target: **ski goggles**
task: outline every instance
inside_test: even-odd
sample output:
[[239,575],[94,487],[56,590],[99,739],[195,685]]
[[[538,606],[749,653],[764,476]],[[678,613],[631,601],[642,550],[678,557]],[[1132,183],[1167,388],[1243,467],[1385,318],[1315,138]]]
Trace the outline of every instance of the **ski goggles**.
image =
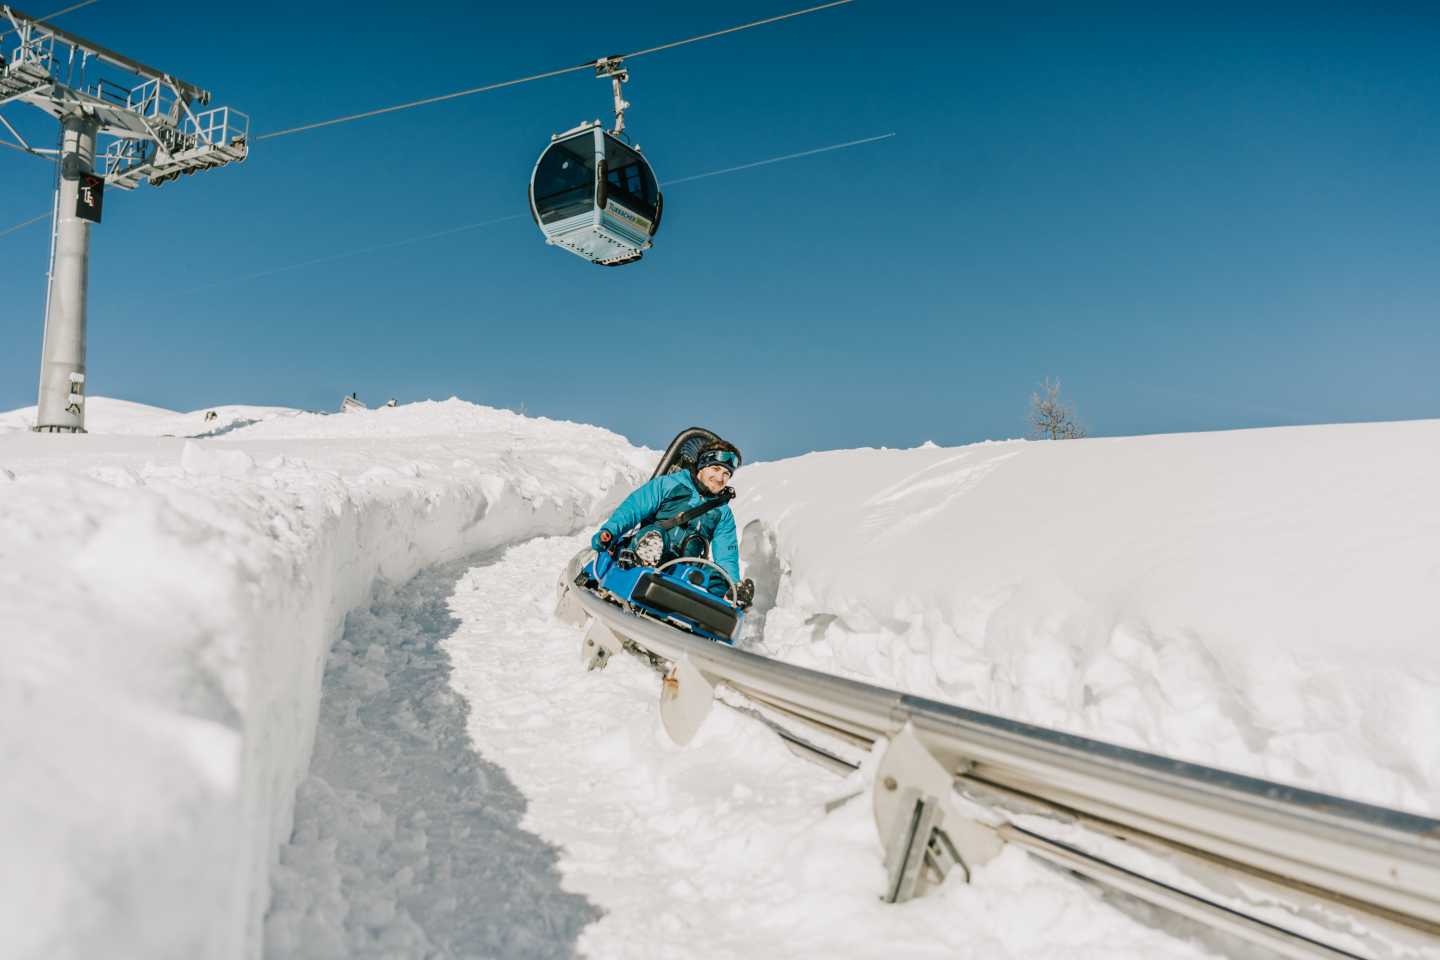
[[711,466],[719,466],[723,467],[732,474],[737,470],[741,462],[740,455],[728,450],[707,450],[700,455],[696,467],[697,472]]

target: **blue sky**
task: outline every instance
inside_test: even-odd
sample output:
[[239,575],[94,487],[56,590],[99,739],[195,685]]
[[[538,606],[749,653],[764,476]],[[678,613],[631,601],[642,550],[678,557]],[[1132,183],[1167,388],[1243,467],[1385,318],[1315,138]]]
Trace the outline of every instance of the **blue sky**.
[[[586,72],[256,144],[246,164],[127,194],[112,189],[91,249],[89,391],[185,410],[236,401],[331,409],[352,389],[369,402],[458,397],[606,426],[654,447],[691,422],[711,425],[759,459],[833,447],[945,444],[1024,435],[1027,398],[1044,377],[1057,377],[1096,436],[1440,416],[1440,71],[1440,11],[1432,5],[1223,6],[1159,13],[1153,5],[1017,6],[859,2],[852,5],[631,61],[629,128],[663,181],[892,131],[887,141],[674,186],[655,248],[639,264],[603,270],[545,245],[524,211],[528,174],[551,133],[609,112],[608,88]],[[255,134],[585,61],[795,9],[797,2],[496,5],[433,2],[406,7],[330,2],[153,9],[103,0],[57,22],[215,92],[216,101],[250,112]],[[43,224],[0,238],[0,409],[34,403],[49,239]],[[49,209],[52,174],[45,162],[0,150],[0,229]],[[272,274],[286,266],[517,213],[517,220]],[[32,107],[9,105],[2,114],[45,143],[53,124]]]

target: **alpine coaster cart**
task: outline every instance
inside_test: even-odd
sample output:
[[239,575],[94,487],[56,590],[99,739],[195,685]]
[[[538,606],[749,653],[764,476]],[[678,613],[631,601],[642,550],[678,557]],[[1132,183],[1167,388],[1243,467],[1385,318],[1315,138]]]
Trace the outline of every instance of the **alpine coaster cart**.
[[[573,583],[634,614],[715,641],[731,645],[745,617],[734,581],[706,556],[681,556],[662,562],[657,550],[647,550],[647,527],[618,538],[612,549],[593,554],[587,549],[577,559],[581,564]],[[720,438],[704,428],[693,427],[681,432],[670,444],[651,477],[692,469],[701,448]],[[728,491],[692,509],[694,515],[731,499]]]

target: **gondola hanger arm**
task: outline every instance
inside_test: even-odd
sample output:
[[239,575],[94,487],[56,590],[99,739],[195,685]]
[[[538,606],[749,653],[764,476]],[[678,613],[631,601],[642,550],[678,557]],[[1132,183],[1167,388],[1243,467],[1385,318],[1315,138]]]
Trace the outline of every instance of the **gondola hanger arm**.
[[620,135],[624,130],[624,113],[631,104],[623,98],[622,84],[628,80],[628,70],[623,65],[623,57],[618,56],[602,57],[595,62],[596,77],[611,79],[616,119],[611,134]]

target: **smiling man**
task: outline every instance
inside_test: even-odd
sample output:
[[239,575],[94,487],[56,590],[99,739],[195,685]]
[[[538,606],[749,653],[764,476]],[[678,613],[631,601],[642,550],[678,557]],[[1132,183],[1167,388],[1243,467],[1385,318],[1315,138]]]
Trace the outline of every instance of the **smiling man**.
[[[626,498],[592,538],[592,547],[598,551],[619,548],[617,556],[622,564],[639,563],[651,567],[679,557],[711,558],[737,585],[737,603],[747,607],[753,594],[753,584],[740,581],[737,534],[733,514],[728,504],[736,493],[727,485],[742,461],[738,448],[724,441],[715,441],[702,448],[690,469],[664,474],[639,487]],[[713,584],[711,592],[725,592],[724,584]]]

